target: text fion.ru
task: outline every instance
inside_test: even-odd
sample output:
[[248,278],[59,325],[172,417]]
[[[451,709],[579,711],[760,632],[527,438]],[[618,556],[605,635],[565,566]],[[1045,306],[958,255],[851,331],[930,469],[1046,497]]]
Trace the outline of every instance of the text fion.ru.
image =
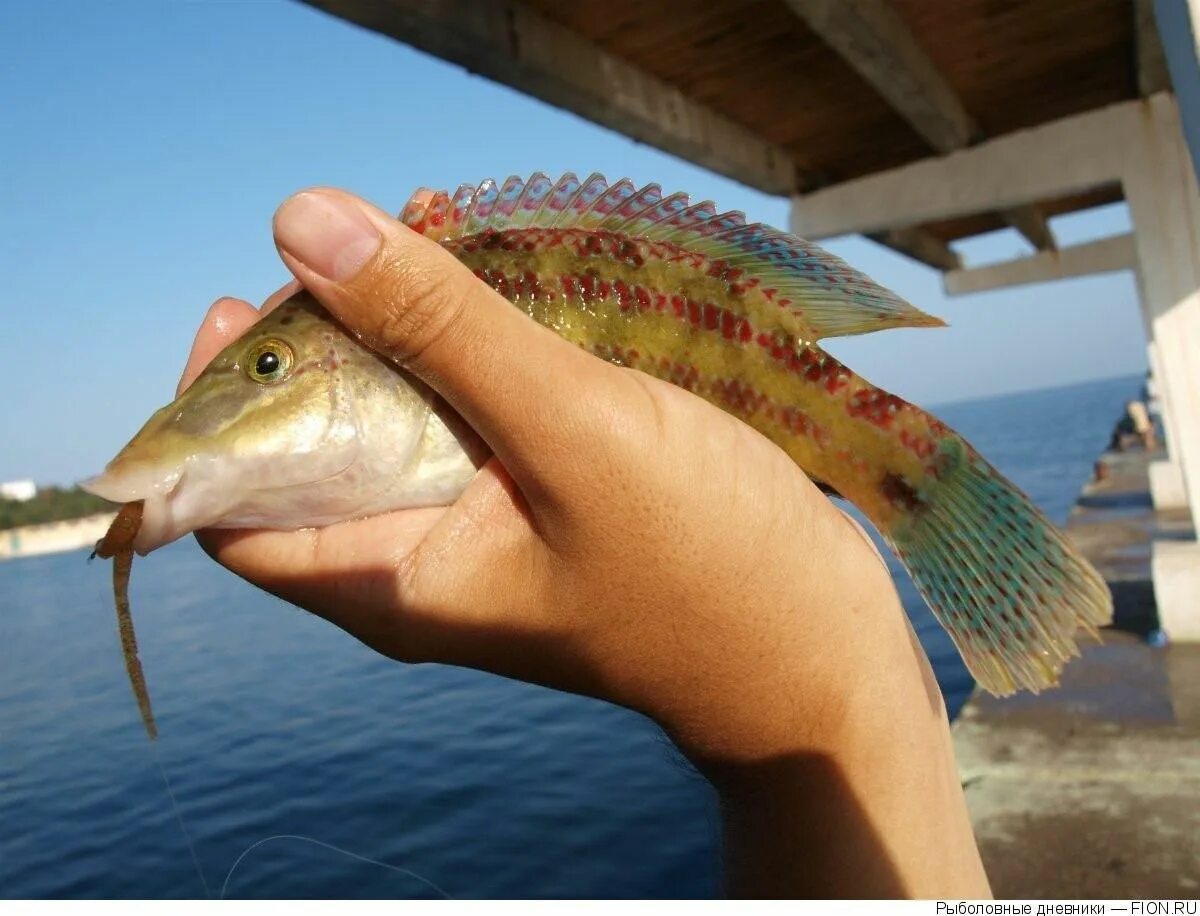
[[1197,900],[1142,900],[1125,902],[1002,902],[938,901],[936,911],[939,916],[1107,916],[1111,914],[1126,914],[1130,916],[1197,916],[1200,907]]

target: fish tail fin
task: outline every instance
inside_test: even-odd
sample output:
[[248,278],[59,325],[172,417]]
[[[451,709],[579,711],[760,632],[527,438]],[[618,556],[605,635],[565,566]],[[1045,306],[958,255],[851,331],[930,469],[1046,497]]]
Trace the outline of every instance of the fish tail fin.
[[1034,692],[1056,684],[1064,663],[1079,652],[1074,637],[1079,627],[1092,634],[1112,618],[1112,597],[1105,581],[1031,501],[954,433],[942,437],[939,449],[940,478],[920,494],[905,490],[911,497],[899,521],[885,534],[911,574],[917,587],[953,640],[975,679],[989,692],[1002,696],[1023,688]]

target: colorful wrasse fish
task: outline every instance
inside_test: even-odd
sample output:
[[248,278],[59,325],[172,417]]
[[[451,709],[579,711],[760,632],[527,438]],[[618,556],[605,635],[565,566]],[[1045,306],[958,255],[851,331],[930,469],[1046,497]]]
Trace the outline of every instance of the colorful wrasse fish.
[[[816,344],[822,338],[896,327],[941,325],[829,253],[801,239],[650,185],[539,175],[412,197],[401,217],[408,226],[442,244],[488,285],[536,320],[599,357],[682,386],[740,418],[785,450],[811,478],[857,505],[894,548],[978,681],[994,694],[1051,686],[1075,648],[1076,628],[1093,629],[1111,619],[1111,600],[1106,584],[1036,507],[957,434],[929,414],[855,375]],[[144,500],[144,516],[133,546],[142,554],[201,526],[307,528],[400,508],[447,504],[460,493],[484,458],[477,439],[425,386],[359,345],[307,294],[300,292],[222,352],[185,393],[155,415],[87,489],[115,501]]]

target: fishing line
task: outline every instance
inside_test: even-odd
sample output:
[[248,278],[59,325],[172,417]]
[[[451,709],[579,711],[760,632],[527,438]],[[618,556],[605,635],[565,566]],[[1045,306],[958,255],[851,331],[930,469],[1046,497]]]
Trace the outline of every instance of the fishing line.
[[161,761],[157,746],[152,743],[151,748],[152,756],[171,802],[172,807],[175,817],[186,842],[194,865],[204,889],[206,899],[212,899],[212,893],[202,868],[194,842],[187,828],[179,805]]
[[[236,858],[223,881],[218,899],[225,899],[231,878],[244,859],[253,851],[270,842],[281,840],[292,840],[309,843],[365,863],[377,866],[416,880],[428,887],[445,899],[453,899],[449,894],[434,882],[413,871],[365,856],[309,836],[292,834],[280,834],[261,839],[250,845]],[[197,849],[184,820],[181,809],[171,786],[156,744],[151,744],[151,753],[171,803],[174,815],[186,843],[197,874],[204,889],[206,899],[212,899],[213,895],[200,862]]]
[[[312,837],[294,834],[281,834],[267,837],[250,845],[236,858],[225,877],[218,899],[225,899],[230,881],[236,870],[250,853],[268,843],[281,840],[291,840],[308,843],[416,880],[447,900],[454,898],[434,882],[413,871],[362,855]],[[203,887],[205,899],[213,899],[212,890],[206,878],[195,843],[188,829],[179,804],[162,761],[157,742],[151,741],[149,745],[152,759],[159,774],[170,802],[175,819],[185,840],[193,865]]]
[[221,888],[219,899],[225,899],[229,883],[234,873],[246,856],[258,848],[270,842],[281,840],[293,840],[312,844],[362,862],[384,868],[393,872],[415,879],[428,887],[445,899],[453,899],[449,894],[432,881],[412,871],[344,849],[309,836],[290,834],[282,834],[268,837],[251,844],[237,857],[226,876]]
[[[270,842],[281,840],[292,840],[309,843],[365,863],[377,866],[407,877],[415,879],[431,889],[445,899],[453,899],[449,894],[434,882],[413,871],[365,856],[309,836],[290,834],[280,834],[261,839],[250,845],[236,858],[223,881],[218,899],[225,899],[231,878],[244,859],[253,851]],[[187,844],[193,864],[203,886],[206,899],[212,899],[212,890],[206,879],[195,844],[188,830],[179,805],[161,761],[157,746],[151,745],[152,756],[169,797],[176,820]]]
[[[293,840],[312,844],[362,862],[380,867],[417,880],[431,889],[445,899],[453,899],[448,893],[431,880],[410,870],[365,856],[309,836],[290,834],[280,834],[261,839],[250,845],[235,859],[222,884],[219,899],[225,899],[231,878],[244,859],[253,851],[270,842],[281,840]],[[188,830],[179,805],[162,762],[157,745],[151,744],[152,756],[171,803],[175,818],[187,844],[193,864],[203,886],[206,899],[212,899],[212,890],[206,879],[195,844]]]
[[148,741],[152,759],[161,778],[172,807],[173,813],[186,843],[197,874],[204,889],[206,899],[212,899],[212,893],[203,871],[195,844],[183,818],[182,812],[162,762],[158,746],[156,741]]

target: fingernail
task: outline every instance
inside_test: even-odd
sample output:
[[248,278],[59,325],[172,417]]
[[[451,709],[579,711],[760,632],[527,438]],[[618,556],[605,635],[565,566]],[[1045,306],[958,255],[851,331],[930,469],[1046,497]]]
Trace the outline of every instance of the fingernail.
[[321,276],[336,282],[344,282],[354,277],[378,250],[381,242],[380,233],[355,202],[342,196],[319,191],[306,191],[289,198],[276,213],[274,231],[279,247]]

